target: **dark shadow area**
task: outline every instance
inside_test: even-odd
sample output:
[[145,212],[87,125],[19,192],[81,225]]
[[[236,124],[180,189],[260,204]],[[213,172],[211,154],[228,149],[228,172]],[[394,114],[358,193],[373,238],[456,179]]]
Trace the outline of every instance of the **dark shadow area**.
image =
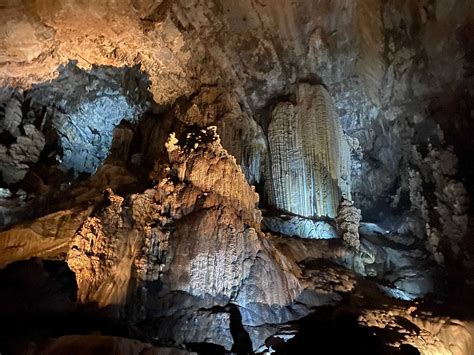
[[33,315],[43,313],[56,313],[74,310],[76,302],[77,287],[74,273],[70,270],[65,262],[44,260],[34,258],[27,261],[20,261],[12,263],[0,271],[0,316],[4,318],[8,317],[21,318],[21,316]]
[[115,313],[114,306],[99,310],[96,305],[90,304],[80,306],[76,304],[77,288],[75,276],[64,261],[44,260],[35,258],[25,261],[19,261],[9,265],[0,271],[0,353],[5,354],[17,354],[22,345],[30,343],[40,343],[50,338],[54,338],[66,335],[84,335],[94,333],[104,335],[110,335],[135,338],[146,342],[144,335],[137,331],[130,325],[110,316]]
[[242,318],[238,306],[233,304],[229,304],[226,308],[228,309],[230,316],[230,329],[234,342],[233,346],[231,351],[239,355],[244,355],[253,354],[252,343],[249,336],[248,332],[244,328],[242,324]]
[[450,297],[454,300],[453,305],[463,304],[469,309],[474,309],[474,303],[472,296],[474,290],[473,265],[470,261],[474,256],[474,205],[473,201],[474,193],[474,166],[473,162],[474,150],[474,70],[474,56],[472,48],[472,35],[474,28],[474,22],[465,24],[460,33],[461,39],[465,44],[467,61],[469,66],[463,83],[451,91],[432,98],[429,105],[428,112],[435,122],[439,124],[444,133],[444,138],[447,144],[452,145],[458,160],[458,178],[463,184],[471,201],[467,212],[468,218],[468,230],[462,241],[462,251],[457,255],[453,255],[448,247],[445,254],[447,270],[447,276],[450,286]]
[[196,352],[200,355],[221,355],[228,354],[228,353],[223,346],[218,345],[210,343],[188,343],[186,344],[190,351]]
[[[77,287],[74,275],[65,262],[32,259],[13,263],[0,271],[0,353],[5,354],[16,354],[18,346],[32,342],[39,343],[46,339],[75,334],[79,335],[96,334],[124,337],[151,343],[157,346],[171,346],[175,344],[170,339],[156,337],[156,329],[161,328],[174,328],[169,319],[154,317],[152,313],[147,316],[147,320],[141,324],[134,321],[133,302],[126,306],[110,306],[100,310],[95,303],[78,306],[76,302]],[[403,341],[402,334],[389,328],[385,329],[365,327],[358,323],[358,317],[364,309],[379,308],[384,309],[386,302],[408,308],[412,303],[394,300],[380,294],[375,283],[360,277],[357,288],[353,293],[358,296],[345,299],[336,306],[328,306],[318,307],[316,311],[300,320],[288,323],[294,331],[295,336],[286,342],[277,336],[267,339],[266,345],[276,350],[276,354],[389,354],[419,354],[418,350],[407,344],[394,348],[385,344]],[[232,353],[241,354],[253,354],[249,333],[243,327],[241,314],[237,305],[229,304],[223,307],[218,306],[208,309],[198,310],[213,313],[227,312],[230,317],[230,330],[233,340]],[[168,294],[168,303],[160,294],[165,286],[155,281],[155,286],[147,288],[164,310],[175,307],[179,309],[193,300],[187,293]],[[466,312],[462,318],[462,308],[455,313],[452,306],[429,303],[417,303],[418,309],[426,311],[434,316],[456,317],[462,320],[473,319]],[[228,353],[222,346],[211,343],[187,343],[187,348],[200,354],[223,354]],[[401,328],[417,333],[421,330],[413,323],[402,317],[395,317],[395,321]],[[303,264],[306,269],[316,269],[331,265],[325,260],[305,260]],[[152,312],[155,307],[151,302],[148,311]],[[159,315],[161,309],[155,308]]]
[[380,331],[365,327],[360,326],[357,322],[357,314],[349,311],[332,307],[321,307],[314,313],[293,324],[298,330],[295,336],[286,342],[278,338],[271,338],[266,344],[276,350],[275,354],[349,354],[372,355],[419,354],[418,350],[409,345],[405,345],[399,349],[395,349],[386,345],[382,339],[383,335]]

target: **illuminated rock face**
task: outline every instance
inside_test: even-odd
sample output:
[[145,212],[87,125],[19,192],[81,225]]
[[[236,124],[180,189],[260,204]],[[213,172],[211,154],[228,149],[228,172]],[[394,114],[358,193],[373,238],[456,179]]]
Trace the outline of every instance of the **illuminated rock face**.
[[326,216],[335,217],[338,205],[341,197],[350,198],[350,150],[328,92],[322,85],[299,84],[296,104],[288,102],[281,102],[277,104],[272,113],[272,119],[268,128],[269,154],[270,167],[268,172],[266,188],[269,196],[270,205],[277,209],[306,217]]
[[350,246],[354,248],[358,249],[360,245],[358,228],[359,230],[359,223],[361,219],[361,211],[354,206],[353,202],[347,200],[343,200],[339,206],[338,211],[336,218],[337,229],[341,235],[343,240]]
[[111,147],[113,131],[116,126],[123,120],[133,120],[136,114],[136,108],[128,102],[126,97],[119,95],[110,96],[104,95],[105,96],[81,104],[76,111],[68,115],[67,120],[58,127],[58,131],[60,134],[60,143],[63,150],[62,165],[68,169],[72,169],[77,172],[94,173],[108,155]]
[[[402,249],[402,254],[392,250],[395,243],[376,236],[364,241],[365,246],[374,256],[370,258],[345,245],[339,240],[307,240],[266,235],[260,230],[261,214],[257,207],[258,197],[234,159],[222,148],[214,129],[202,129],[185,139],[173,137],[167,143],[169,168],[157,164],[151,178],[160,182],[154,187],[124,198],[107,189],[104,204],[86,219],[87,210],[79,216],[63,213],[0,234],[0,238],[11,242],[0,244],[1,266],[32,257],[64,258],[76,280],[78,305],[96,305],[100,310],[153,338],[180,344],[202,342],[218,344],[231,351],[238,338],[232,333],[235,311],[239,316],[238,325],[247,336],[249,345],[254,350],[263,345],[266,339],[290,322],[307,315],[314,307],[333,304],[355,292],[359,280],[351,270],[385,281],[385,275],[392,274],[397,292],[413,285],[411,297],[423,296],[428,290],[420,289],[421,282],[412,278],[411,260],[419,258],[417,250]],[[103,182],[105,176],[94,175]],[[419,265],[425,275],[427,267]],[[465,336],[462,323],[459,331]]]
[[297,236],[302,238],[317,239],[328,239],[339,238],[336,228],[332,225],[323,221],[316,221],[311,219],[294,216],[266,216],[262,219],[264,224],[269,230],[289,236]]
[[173,110],[175,118],[187,125],[197,125],[201,127],[212,126],[216,126],[224,148],[232,155],[234,156],[241,166],[249,184],[255,184],[261,182],[262,178],[263,163],[265,159],[267,151],[266,139],[261,128],[251,116],[240,105],[235,96],[219,87],[202,87],[190,102],[177,103]]
[[[38,85],[26,93],[25,101],[29,102],[28,110],[37,115],[43,113],[41,117],[41,125],[46,134],[47,145],[59,147],[54,153],[48,151],[48,155],[56,156],[57,163],[66,169],[70,169],[75,173],[94,173],[102,164],[109,154],[111,148],[114,128],[124,121],[132,123],[136,122],[140,114],[150,105],[147,96],[147,78],[136,67],[130,68],[95,67],[88,71],[80,70],[73,61],[59,69],[59,77],[44,85]],[[49,131],[45,127],[50,127],[55,130],[53,134]]]
[[[147,330],[153,335],[180,342],[198,342],[209,341],[230,348],[232,344],[228,313],[217,314],[202,310],[234,304],[240,309],[243,324],[250,327],[262,326],[267,323],[281,323],[295,318],[284,309],[295,300],[304,287],[298,279],[299,267],[272,248],[260,230],[261,214],[257,208],[258,196],[246,181],[243,173],[233,157],[224,150],[213,130],[203,130],[194,136],[195,141],[187,140],[185,146],[175,138],[170,140],[167,145],[171,167],[168,171],[159,166],[153,174],[161,181],[155,188],[130,196],[125,200],[111,191],[107,192],[106,207],[86,221],[75,235],[67,255],[67,263],[76,276],[79,303],[95,303],[100,307],[116,307],[120,310],[130,304],[135,308],[133,319],[155,322],[157,318],[166,319],[171,326]],[[157,282],[164,286],[159,292],[152,285]],[[304,315],[309,311],[304,307],[296,313]],[[285,270],[277,266],[281,261],[286,265]],[[189,302],[189,308],[183,309],[183,302]]]

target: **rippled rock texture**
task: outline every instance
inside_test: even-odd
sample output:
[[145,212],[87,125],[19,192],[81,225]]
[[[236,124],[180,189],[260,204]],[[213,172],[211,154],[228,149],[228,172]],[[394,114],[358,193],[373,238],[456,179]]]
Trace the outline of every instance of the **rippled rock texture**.
[[[148,339],[177,345],[210,343],[228,350],[251,351],[263,347],[266,339],[284,329],[285,324],[309,315],[312,308],[335,304],[351,296],[358,286],[370,294],[370,290],[354,272],[384,278],[389,270],[399,273],[401,259],[395,255],[396,268],[392,270],[386,255],[390,247],[373,238],[364,242],[366,254],[347,247],[337,239],[332,241],[316,241],[273,237],[260,231],[261,213],[257,208],[258,196],[248,182],[234,158],[223,149],[213,127],[191,131],[178,138],[172,135],[166,144],[170,165],[165,168],[157,166],[152,175],[161,178],[156,186],[141,193],[120,197],[110,189],[105,191],[104,204],[85,220],[74,235],[63,234],[56,247],[51,247],[46,255],[39,247],[44,241],[27,238],[17,229],[7,231],[20,242],[28,240],[30,254],[9,255],[10,259],[4,261],[5,265],[34,256],[46,258],[64,258],[76,282],[78,306],[102,312],[110,319],[134,328]],[[82,339],[62,338],[45,346],[70,346],[81,349]],[[416,296],[425,294],[426,290],[410,288],[410,284],[395,284],[395,290]],[[116,340],[104,339],[98,341],[114,346]],[[463,323],[459,323],[462,336],[468,338]],[[13,271],[7,266],[4,277],[11,275]],[[428,329],[425,337],[435,335]],[[408,338],[401,342],[414,343]]]
[[350,177],[351,171],[350,148],[339,121],[328,92],[323,86],[319,85],[300,84],[296,91],[297,102],[294,106],[291,102],[278,103],[272,111],[272,116],[268,129],[269,153],[269,165],[267,169],[266,187],[269,198],[269,203],[273,208],[305,217],[315,217],[322,216],[335,217],[338,205],[342,197],[350,199]]
[[[15,327],[1,338],[0,346],[14,342],[52,350],[88,345],[128,349],[132,352],[155,352],[154,346],[170,346],[201,352],[299,351],[319,333],[321,350],[347,352],[351,345],[365,353],[413,352],[472,353],[470,296],[474,282],[474,249],[470,201],[474,188],[472,167],[474,28],[472,1],[324,0],[252,0],[235,2],[218,0],[26,1],[7,0],[0,7],[0,174],[0,278],[6,305],[16,299],[23,309],[18,318],[4,310]],[[59,336],[96,331],[116,338],[64,338]],[[46,321],[48,299],[59,299],[55,321]],[[41,289],[34,298],[21,298],[33,286]],[[73,319],[74,328],[58,330],[67,318]],[[350,335],[344,343],[327,329]],[[46,344],[36,343],[40,327]],[[137,344],[119,337],[139,339]]]
[[[287,274],[278,267],[268,243],[260,235],[260,212],[255,208],[259,197],[246,182],[241,170],[234,161],[220,146],[212,130],[203,130],[188,136],[185,145],[175,145],[172,139],[167,146],[170,156],[171,167],[156,187],[141,194],[129,196],[127,203],[120,197],[108,192],[108,206],[98,215],[88,219],[75,237],[67,256],[67,263],[76,276],[78,284],[78,298],[81,303],[93,302],[101,306],[124,307],[130,299],[135,309],[134,318],[156,323],[156,327],[148,329],[155,336],[179,342],[198,343],[208,341],[231,348],[232,344],[228,314],[211,311],[213,307],[226,307],[230,302],[240,306],[244,323],[253,322],[280,322],[281,315],[276,310],[271,311],[268,305],[283,307],[296,297],[301,287],[293,274]],[[220,322],[228,334],[220,332],[213,322]],[[253,313],[260,314],[260,321],[255,317]],[[272,287],[276,292],[265,292]],[[183,309],[183,303],[189,306]]]
[[[432,173],[439,169],[429,150],[443,157],[451,144],[460,158],[459,169],[472,177],[468,156],[472,150],[470,142],[472,101],[472,6],[469,0],[456,1],[410,2],[366,0],[350,1],[246,1],[235,5],[220,1],[143,1],[108,4],[89,2],[79,5],[72,2],[9,1],[1,10],[6,19],[0,32],[4,49],[0,57],[0,70],[3,85],[28,88],[51,78],[61,78],[55,89],[36,90],[39,101],[67,115],[59,121],[60,144],[65,152],[57,156],[66,168],[88,172],[94,171],[107,154],[112,135],[111,130],[123,120],[133,122],[147,100],[137,75],[117,76],[95,69],[94,65],[122,68],[139,68],[149,79],[150,95],[160,111],[167,104],[174,106],[172,116],[185,124],[216,125],[225,147],[239,161],[250,183],[272,185],[263,177],[271,175],[272,160],[292,159],[284,154],[271,155],[266,163],[273,139],[267,139],[272,130],[271,112],[283,111],[282,101],[297,104],[306,94],[299,88],[318,88],[331,97],[352,151],[351,171],[342,190],[350,191],[357,206],[368,220],[391,223],[409,209],[413,233],[425,241],[434,258],[442,265],[446,257],[462,261],[465,267],[473,262],[460,246],[467,233],[466,202],[455,208],[453,198],[466,200],[461,181],[455,170],[441,180]],[[65,75],[61,68],[74,59],[79,68],[92,69],[90,77]],[[335,182],[325,197],[328,211],[319,213],[335,216],[337,196]],[[273,205],[288,192],[276,197],[271,193],[275,188],[285,192],[284,184],[279,183],[264,195],[261,186],[262,203]],[[306,202],[298,183],[292,200]],[[428,216],[417,207],[422,200],[434,212]],[[32,155],[19,163],[23,169],[36,161]],[[168,127],[162,137],[163,142],[178,127]],[[43,95],[44,91],[58,93],[58,97]],[[127,90],[117,88],[116,83],[126,84]],[[71,90],[70,80],[81,90]],[[320,212],[305,208],[310,216]],[[85,96],[88,100],[70,102]],[[40,141],[25,134],[25,139]],[[417,192],[416,184],[424,186]],[[420,195],[414,200],[406,197]]]

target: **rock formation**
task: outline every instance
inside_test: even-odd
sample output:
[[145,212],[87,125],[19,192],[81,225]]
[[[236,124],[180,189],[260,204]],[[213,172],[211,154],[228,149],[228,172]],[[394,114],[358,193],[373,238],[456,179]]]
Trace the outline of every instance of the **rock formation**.
[[269,216],[264,216],[263,221],[264,225],[270,230],[274,232],[289,236],[297,236],[302,238],[317,239],[325,239],[340,238],[335,227],[329,223],[324,221],[316,221],[311,219],[294,216],[281,215],[279,216]]
[[119,351],[124,353],[173,352],[222,353],[231,352],[322,353],[472,353],[474,268],[473,215],[469,202],[473,193],[474,23],[472,1],[324,0],[253,0],[245,1],[201,0],[65,1],[8,0],[0,5],[0,193],[0,317],[8,327],[0,335],[0,353]]
[[280,103],[273,109],[271,121],[268,128],[269,152],[269,164],[266,189],[269,196],[269,202],[272,207],[282,211],[293,213],[305,217],[327,216],[335,217],[338,203],[341,197],[350,198],[350,149],[343,132],[329,95],[326,89],[320,85],[314,86],[307,84],[300,84],[296,95],[297,99],[296,106],[289,102]]
[[[274,310],[262,310],[269,305],[281,308],[289,304],[302,291],[297,276],[278,269],[272,250],[260,234],[260,212],[255,208],[259,197],[247,183],[235,160],[223,150],[213,129],[204,129],[195,133],[188,133],[181,144],[172,136],[167,146],[171,167],[155,188],[129,197],[129,204],[111,191],[107,192],[107,206],[98,216],[90,217],[75,236],[67,256],[67,263],[76,276],[78,284],[78,300],[82,303],[94,302],[101,307],[111,306],[124,308],[131,296],[139,319],[158,319],[174,326],[156,329],[158,336],[181,342],[202,342],[209,338],[229,349],[232,344],[231,336],[221,339],[214,329],[204,326],[214,321],[229,322],[225,314],[219,316],[203,310],[234,303],[241,307],[242,321],[248,326],[258,326],[265,322],[281,322],[283,317]],[[181,310],[178,294],[195,300],[189,310]],[[162,283],[165,289],[157,294],[151,291],[154,282]],[[187,323],[193,318],[202,319],[193,325]],[[279,291],[270,293],[264,292],[271,287]],[[254,312],[262,313],[262,319],[255,318]]]
[[2,175],[2,180],[7,184],[12,184],[22,180],[25,176],[31,166],[39,160],[40,154],[45,144],[45,139],[42,133],[36,128],[31,119],[29,120],[23,118],[22,107],[22,95],[12,90],[3,90],[1,100],[4,105],[3,109],[3,113],[0,117],[0,132],[5,138],[0,146],[0,171]]
[[[278,243],[275,237],[263,234],[260,229],[261,213],[257,208],[258,196],[247,183],[241,169],[233,158],[222,148],[214,127],[186,133],[178,139],[172,134],[167,144],[170,166],[164,169],[158,166],[152,175],[160,181],[154,188],[124,198],[115,194],[110,189],[105,191],[105,205],[91,217],[87,218],[74,236],[65,234],[47,253],[34,249],[38,244],[45,245],[42,240],[30,240],[29,254],[10,255],[3,265],[32,256],[57,257],[64,253],[64,241],[69,241],[66,261],[77,282],[77,299],[79,303],[103,309],[116,320],[135,324],[152,337],[180,344],[210,342],[231,350],[237,344],[237,336],[232,331],[236,325],[231,315],[237,312],[241,328],[254,350],[260,348],[266,338],[278,332],[283,324],[309,314],[311,307],[335,303],[350,294],[357,284],[355,275],[341,266],[352,268],[364,275],[373,267],[376,274],[387,275],[387,269],[378,267],[376,258],[383,257],[384,249],[370,243],[365,245],[378,257],[370,259],[341,245],[317,244],[304,246],[297,240],[285,239]],[[14,229],[10,233],[20,241],[25,237]]]
[[361,219],[361,215],[360,210],[355,207],[354,206],[353,202],[343,199],[340,204],[338,208],[336,220],[338,230],[342,237],[343,241],[353,248],[358,249],[360,245],[359,236],[359,223]]

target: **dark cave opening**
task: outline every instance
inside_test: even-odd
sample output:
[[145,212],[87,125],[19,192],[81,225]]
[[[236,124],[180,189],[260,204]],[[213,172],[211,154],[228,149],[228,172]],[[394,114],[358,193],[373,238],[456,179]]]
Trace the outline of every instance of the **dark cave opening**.
[[[400,354],[401,355],[411,355],[420,354],[417,349],[408,344],[404,344],[397,349],[386,345],[383,339],[384,335],[376,330],[368,327],[362,327],[358,324],[357,319],[358,315],[349,310],[344,310],[344,307],[337,308],[331,307],[322,307],[312,314],[298,321],[294,326],[298,329],[290,340],[284,341],[277,337],[270,339],[268,345],[275,349],[275,354],[287,355],[292,354],[305,354],[309,353],[326,354],[340,354],[379,355],[385,354],[390,355]],[[340,339],[342,335],[345,339]]]

